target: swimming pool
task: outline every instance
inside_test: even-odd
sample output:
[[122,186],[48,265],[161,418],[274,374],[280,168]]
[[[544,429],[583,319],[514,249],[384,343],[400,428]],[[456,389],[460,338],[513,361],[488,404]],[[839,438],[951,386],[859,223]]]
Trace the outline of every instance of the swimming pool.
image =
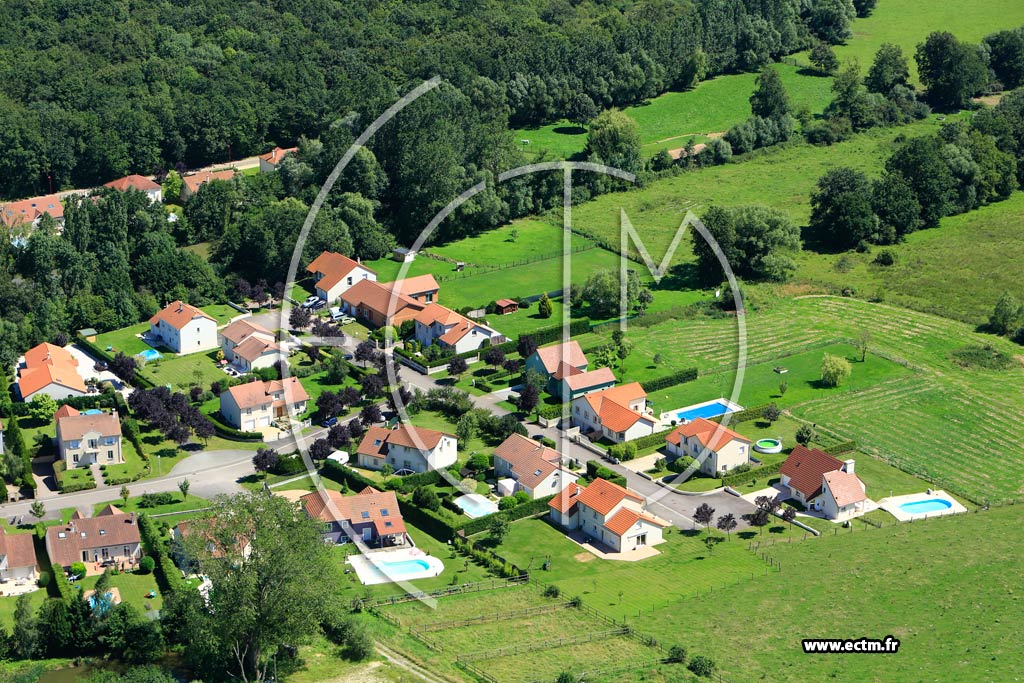
[[154,349],[147,349],[136,355],[141,357],[147,361],[151,361],[156,360],[162,358],[162,354]]
[[899,509],[907,514],[916,515],[947,511],[954,507],[951,501],[941,498],[930,498],[926,499],[904,503],[898,506]]
[[478,494],[466,494],[455,499],[454,501],[465,513],[469,517],[474,519],[488,515],[498,511],[497,504]]
[[99,409],[89,409],[81,412],[84,415],[92,415],[103,414],[104,411]]
[[686,423],[698,418],[711,418],[742,410],[742,407],[723,398],[702,403],[690,406],[670,413],[668,416],[682,423]]
[[371,585],[397,581],[406,581],[438,576],[444,569],[443,561],[433,556],[427,555],[418,548],[411,548],[371,553],[367,555],[352,555],[346,560],[355,570],[362,585]]

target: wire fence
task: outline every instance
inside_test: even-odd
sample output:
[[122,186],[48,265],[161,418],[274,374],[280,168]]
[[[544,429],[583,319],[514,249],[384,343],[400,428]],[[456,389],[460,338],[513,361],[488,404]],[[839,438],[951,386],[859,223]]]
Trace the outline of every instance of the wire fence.
[[520,587],[529,581],[528,575],[506,578],[498,578],[482,581],[451,586],[431,592],[421,592],[405,593],[374,599],[363,604],[367,608],[373,608],[398,604],[430,598],[438,598],[461,594],[513,587]]
[[570,636],[528,641],[493,649],[470,653],[464,653],[456,656],[456,662],[470,662],[508,657],[542,650],[546,650],[581,644],[601,640],[606,640],[617,636],[630,635],[631,629],[627,626],[621,626],[616,628],[599,631],[593,631]]
[[[459,261],[428,252],[420,252],[432,259],[456,265],[460,263],[464,263],[464,269],[446,274],[435,275],[435,279],[439,282],[443,282],[463,279],[537,263],[563,258],[563,253],[560,251],[556,253],[548,254],[496,264],[479,265]],[[570,249],[570,253],[574,254],[596,249],[599,245],[592,244],[579,245]]]

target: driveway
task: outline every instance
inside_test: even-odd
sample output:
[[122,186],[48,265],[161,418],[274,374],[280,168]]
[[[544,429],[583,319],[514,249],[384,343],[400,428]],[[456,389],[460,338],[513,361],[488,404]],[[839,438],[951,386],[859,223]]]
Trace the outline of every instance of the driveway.
[[126,399],[133,389],[121,381],[118,377],[108,370],[100,372],[97,372],[93,367],[101,360],[90,354],[85,348],[74,344],[65,347],[78,362],[78,374],[85,380],[92,378],[96,378],[101,381],[109,381],[116,390],[122,393]]

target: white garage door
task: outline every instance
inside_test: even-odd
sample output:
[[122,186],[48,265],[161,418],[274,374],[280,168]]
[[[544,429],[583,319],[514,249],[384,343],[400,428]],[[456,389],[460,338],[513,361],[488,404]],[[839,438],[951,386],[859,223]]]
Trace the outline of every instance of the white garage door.
[[263,416],[258,419],[258,427],[265,427],[270,424],[270,420],[268,416]]
[[255,427],[255,424],[253,420],[247,420],[243,421],[242,428],[243,431],[253,431]]

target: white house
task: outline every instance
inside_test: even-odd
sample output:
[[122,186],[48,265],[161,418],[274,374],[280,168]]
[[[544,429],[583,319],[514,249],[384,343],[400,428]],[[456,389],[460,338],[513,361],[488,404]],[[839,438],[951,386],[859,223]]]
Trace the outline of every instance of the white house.
[[386,464],[390,465],[395,471],[408,470],[415,472],[424,472],[448,467],[457,461],[457,440],[455,436],[434,430],[421,428],[409,425],[400,425],[393,429],[372,426],[368,428],[357,450],[357,462],[362,467],[379,470]]
[[634,382],[582,395],[572,401],[572,424],[581,428],[581,432],[595,440],[603,437],[615,443],[632,440],[654,433],[658,422],[646,409],[646,393],[638,382]]
[[225,358],[242,372],[250,372],[256,369],[270,367],[282,357],[281,348],[276,342],[274,334],[262,326],[243,318],[231,323],[219,332],[220,346]]
[[103,412],[95,413],[82,413],[67,404],[60,407],[54,416],[56,423],[56,442],[59,456],[64,462],[67,468],[88,467],[95,463],[107,465],[124,463],[122,448],[122,435],[120,422],[116,414]]
[[686,424],[678,426],[666,438],[666,449],[670,455],[677,457],[688,456],[697,460],[706,449],[705,459],[701,462],[700,471],[709,477],[732,470],[738,466],[749,462],[751,441],[729,429],[703,418],[698,417]]
[[375,271],[339,253],[324,251],[307,266],[306,270],[313,275],[317,296],[328,302],[336,302],[351,287],[364,280],[377,281],[377,275]]
[[497,478],[506,478],[515,481],[515,487],[511,492],[525,491],[534,499],[556,494],[569,485],[576,482],[579,477],[574,473],[561,467],[561,456],[557,451],[522,435],[513,433],[494,450],[494,470]]
[[94,517],[86,518],[76,511],[67,524],[47,527],[45,544],[48,556],[54,566],[67,569],[76,562],[95,563],[89,573],[99,573],[99,564],[109,561],[120,564],[134,565],[142,555],[140,535],[135,513],[125,514],[113,505],[107,505]]
[[45,394],[56,400],[82,396],[88,392],[85,382],[78,369],[78,361],[67,349],[48,343],[42,343],[26,352],[22,363],[18,370],[17,385],[18,393],[23,401],[29,402],[36,394]]
[[415,339],[425,347],[435,343],[442,348],[452,349],[456,354],[479,349],[485,342],[500,343],[506,338],[487,326],[471,320],[437,303],[431,303],[415,315]]
[[162,202],[162,187],[154,181],[138,174],[132,174],[104,184],[104,186],[123,192],[130,190],[134,190],[145,193],[153,204]]
[[150,335],[154,340],[179,354],[186,354],[210,350],[217,347],[217,323],[215,319],[198,308],[177,300],[170,303],[150,319]]
[[276,146],[269,152],[259,156],[259,167],[260,173],[268,173],[276,171],[279,165],[286,155],[297,152],[297,147],[287,148],[283,148]]
[[251,432],[270,425],[275,419],[295,416],[305,412],[309,397],[306,391],[297,378],[291,377],[285,380],[276,380],[265,382],[257,380],[249,383],[230,387],[220,395],[220,413],[224,420],[234,428]]
[[0,582],[31,580],[36,579],[36,558],[32,533],[18,534],[9,534],[0,526]]
[[867,499],[865,484],[856,476],[854,459],[841,461],[817,449],[810,449],[802,445],[797,445],[783,464],[780,470],[782,486],[787,488],[791,496],[809,509],[820,512],[828,519],[839,521],[855,517],[864,512]]
[[552,521],[570,531],[579,531],[590,538],[603,544],[615,552],[629,551],[663,542],[663,531],[669,524],[644,510],[644,499],[637,494],[604,479],[598,478],[584,488],[573,482],[549,502],[549,511]]

